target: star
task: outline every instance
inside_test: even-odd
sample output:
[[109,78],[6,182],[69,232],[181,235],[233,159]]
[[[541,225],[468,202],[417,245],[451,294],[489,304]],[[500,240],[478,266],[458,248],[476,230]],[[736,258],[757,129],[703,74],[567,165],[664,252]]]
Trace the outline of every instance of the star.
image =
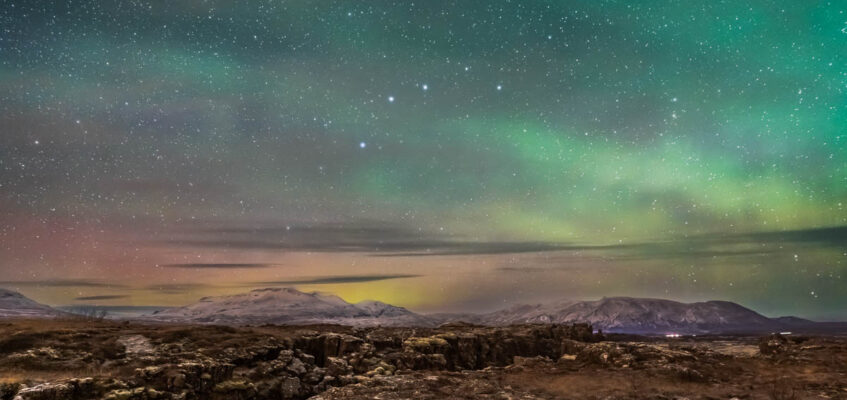
[[[251,270],[259,281],[308,274],[364,273],[390,267],[392,260],[371,253],[370,248],[418,255],[435,242],[434,253],[475,253],[455,259],[431,258],[411,263],[413,279],[380,284],[349,283],[342,290],[450,309],[455,304],[479,304],[510,292],[510,303],[557,297],[560,286],[586,297],[627,293],[749,301],[766,313],[799,312],[847,319],[843,289],[847,250],[834,246],[847,230],[847,200],[844,195],[847,138],[838,122],[846,120],[842,45],[847,37],[847,20],[837,2],[776,1],[745,6],[748,16],[731,22],[711,7],[638,7],[621,2],[500,2],[494,9],[486,2],[416,2],[411,25],[408,8],[375,1],[360,9],[354,2],[320,1],[304,6],[239,2],[223,9],[203,2],[165,12],[147,7],[113,16],[109,24],[96,23],[109,9],[69,3],[57,19],[48,7],[19,7],[3,12],[4,30],[27,39],[6,41],[0,76],[0,120],[4,125],[0,177],[4,217],[0,237],[14,241],[0,247],[0,275],[4,280],[88,276],[141,288],[165,278],[225,284],[228,275],[161,277],[150,266],[197,254],[196,239],[209,240],[201,261],[274,262],[276,250],[312,252],[309,257],[289,257],[286,269]],[[577,275],[547,271],[519,280],[499,263],[534,264],[543,256],[581,265],[580,257],[545,251],[572,241],[594,246]],[[451,282],[463,292],[424,299],[421,293],[437,282]],[[492,276],[475,286],[476,273],[439,278],[435,271],[452,265]],[[131,241],[178,237],[167,254]],[[780,26],[787,13],[807,15],[799,25]],[[374,266],[347,271],[350,260],[373,261]],[[617,268],[618,263],[638,257],[637,268]],[[158,298],[139,290],[130,301]],[[72,301],[63,287],[55,301]],[[543,253],[521,253],[525,243]],[[336,249],[367,253],[340,256]],[[694,22],[710,29],[682,29]],[[50,252],[41,260],[31,249]],[[683,274],[692,265],[698,275]]]

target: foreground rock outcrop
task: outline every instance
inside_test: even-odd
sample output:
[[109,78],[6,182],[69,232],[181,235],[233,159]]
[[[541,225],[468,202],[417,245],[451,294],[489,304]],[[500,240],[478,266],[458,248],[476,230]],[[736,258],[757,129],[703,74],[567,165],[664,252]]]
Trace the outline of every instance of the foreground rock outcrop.
[[[355,384],[374,378],[394,375],[401,371],[429,370],[444,371],[470,370],[511,364],[516,357],[536,357],[557,358],[562,354],[564,341],[594,341],[598,339],[588,325],[553,326],[543,325],[490,328],[461,325],[436,329],[372,328],[330,332],[314,329],[289,330],[280,336],[278,327],[243,328],[213,327],[186,327],[180,330],[168,329],[164,335],[122,334],[101,343],[111,343],[116,349],[97,362],[102,367],[124,371],[121,377],[90,377],[39,383],[23,381],[13,386],[3,386],[3,396],[21,400],[102,398],[111,400],[208,398],[215,399],[299,399],[319,394],[331,388]],[[91,352],[59,341],[46,340],[45,346],[6,354],[5,359],[22,367],[55,370],[81,367],[86,359],[95,362]],[[100,332],[82,330],[74,335],[78,339],[92,339],[90,344],[97,345]],[[68,333],[53,331],[37,337],[58,339]],[[116,333],[121,332],[121,325],[109,327]],[[18,334],[10,339],[24,342]]]
[[847,372],[847,342],[842,340],[773,336],[760,339],[726,339],[670,340],[598,335],[586,324],[485,327],[457,323],[436,328],[356,328],[340,326],[281,326],[233,327],[198,325],[140,325],[102,321],[49,321],[0,323],[0,400],[280,399],[437,399],[441,398],[490,399],[580,398],[587,397],[671,398],[676,397],[728,398],[769,392],[802,393],[836,398],[847,393],[844,377]]

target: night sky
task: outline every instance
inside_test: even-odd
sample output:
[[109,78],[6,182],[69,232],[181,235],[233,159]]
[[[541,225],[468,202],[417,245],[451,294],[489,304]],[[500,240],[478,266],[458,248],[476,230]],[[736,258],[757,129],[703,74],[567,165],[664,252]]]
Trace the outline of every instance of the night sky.
[[247,1],[9,1],[0,6],[0,284],[51,305],[182,305],[207,295],[243,292],[257,287],[287,286],[335,293],[350,301],[375,299],[421,311],[484,311],[519,302],[629,295],[684,300],[730,299],[772,316],[790,314],[823,319],[847,318],[847,16],[847,4],[835,1]]

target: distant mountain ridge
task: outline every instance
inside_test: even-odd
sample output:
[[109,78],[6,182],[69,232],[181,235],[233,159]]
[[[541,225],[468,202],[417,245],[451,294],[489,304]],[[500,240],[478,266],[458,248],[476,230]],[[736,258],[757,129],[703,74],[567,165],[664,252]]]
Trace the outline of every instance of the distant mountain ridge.
[[[356,326],[390,326],[431,327],[450,322],[463,322],[482,325],[499,326],[518,324],[557,324],[590,323],[594,328],[613,333],[656,334],[672,334],[759,333],[785,331],[831,333],[847,333],[847,323],[830,322],[822,323],[790,316],[769,318],[733,302],[723,301],[711,301],[687,303],[661,299],[622,297],[610,297],[589,301],[577,301],[567,300],[542,304],[524,304],[489,313],[479,314],[417,314],[407,309],[376,301],[365,301],[352,304],[335,295],[315,292],[305,293],[292,288],[268,288],[227,296],[206,297],[194,304],[157,311],[134,318],[144,321],[231,325],[253,325],[270,324],[287,325],[332,324]],[[33,301],[16,292],[0,289],[0,317],[46,318],[72,315]]]
[[662,299],[619,297],[608,297],[593,301],[577,301],[546,304],[516,306],[480,316],[480,322],[487,325],[504,325],[520,323],[554,323],[559,324],[579,322],[589,322],[595,328],[610,332],[643,333],[700,333],[742,331],[767,331],[780,329],[782,324],[735,303],[724,301],[713,301],[685,303]]
[[15,291],[0,288],[0,318],[52,318],[71,315],[43,304],[38,303],[30,299]]
[[624,297],[608,297],[592,301],[562,301],[545,304],[519,305],[487,314],[443,314],[421,315],[403,308],[376,301],[367,301],[351,304],[334,295],[315,293],[304,293],[292,288],[276,289],[258,289],[244,294],[207,298],[189,306],[174,308],[153,314],[148,318],[164,321],[227,324],[321,324],[325,323],[358,326],[417,326],[428,327],[450,322],[462,322],[494,326],[518,324],[567,324],[588,322],[595,328],[608,332],[650,334],[756,333],[809,328],[814,328],[817,323],[794,317],[769,318],[735,303],[726,301],[712,301],[689,303],[660,299]]
[[328,323],[357,326],[372,325],[395,326],[434,326],[437,322],[425,316],[414,313],[406,309],[375,301],[367,301],[356,304],[349,303],[334,295],[318,293],[306,293],[290,288],[270,288],[253,290],[247,293],[225,296],[203,298],[199,302],[183,307],[177,307],[150,314],[146,318],[163,321],[228,324],[319,324]]

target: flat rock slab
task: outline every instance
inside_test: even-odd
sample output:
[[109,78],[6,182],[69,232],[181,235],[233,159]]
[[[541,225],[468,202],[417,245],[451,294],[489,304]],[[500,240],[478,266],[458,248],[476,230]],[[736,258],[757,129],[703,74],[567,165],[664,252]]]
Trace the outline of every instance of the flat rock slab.
[[149,339],[142,335],[130,335],[121,337],[116,341],[125,347],[125,351],[128,356],[142,356],[153,355],[155,351]]

